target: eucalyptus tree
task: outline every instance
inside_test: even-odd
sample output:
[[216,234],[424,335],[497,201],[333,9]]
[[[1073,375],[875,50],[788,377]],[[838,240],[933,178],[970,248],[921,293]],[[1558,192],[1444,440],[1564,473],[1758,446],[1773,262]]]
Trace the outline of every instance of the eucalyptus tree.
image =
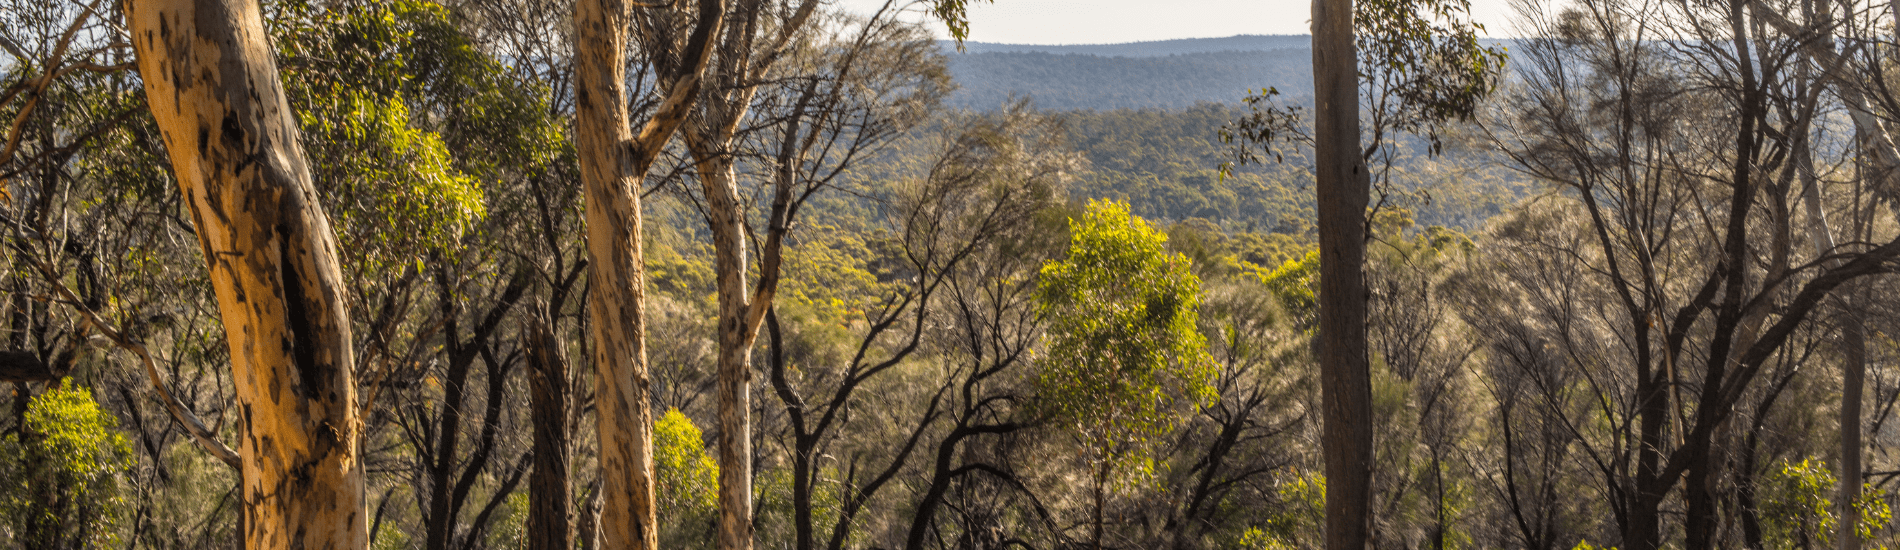
[[[860,516],[883,490],[901,482],[913,454],[930,443],[954,398],[950,378],[938,385],[924,385],[917,398],[926,401],[914,418],[894,418],[898,437],[885,441],[853,437],[853,429],[884,419],[854,420],[849,412],[880,384],[890,384],[932,348],[934,318],[946,312],[940,295],[954,284],[951,280],[1003,239],[1016,238],[1036,224],[1036,216],[1053,205],[1067,156],[1037,149],[1023,137],[991,133],[989,125],[948,130],[936,139],[943,147],[924,173],[879,193],[889,199],[887,228],[893,236],[899,280],[887,293],[867,303],[863,329],[844,362],[812,364],[794,373],[787,364],[786,337],[777,312],[768,313],[770,384],[785,408],[790,437],[795,548],[844,548]],[[932,42],[920,40],[914,27],[897,27],[897,36],[912,38],[847,55],[865,58],[858,74],[914,75],[913,68],[935,64],[912,56],[936,56]],[[820,460],[829,455],[850,464],[838,482],[843,495],[828,534],[813,520],[814,500],[825,475]],[[835,106],[829,116],[840,120],[867,119]],[[913,89],[910,75],[886,84],[897,89]],[[881,101],[874,96],[858,98],[872,107]],[[901,108],[928,106],[933,100]]]
[[[425,548],[446,549],[483,537],[490,523],[483,512],[466,521],[464,510],[489,511],[515,487],[527,465],[508,444],[508,383],[519,361],[502,335],[511,312],[524,300],[531,280],[522,266],[492,244],[526,226],[520,181],[557,163],[563,135],[534,87],[504,76],[502,66],[467,37],[448,8],[429,1],[378,2],[278,3],[271,17],[284,62],[290,100],[306,133],[318,194],[337,213],[339,234],[355,245],[342,251],[347,279],[360,306],[357,325],[366,337],[359,361],[365,365],[366,445],[379,450],[393,440],[423,451],[411,455],[371,451],[364,459],[373,472],[400,472],[398,481],[373,475],[370,482],[382,495],[371,518],[373,538],[383,533],[389,499],[415,496]],[[475,490],[484,481],[503,487],[498,491]]]
[[[1441,126],[1469,118],[1493,89],[1503,65],[1503,51],[1478,42],[1482,27],[1469,22],[1470,4],[1462,0],[1324,0],[1313,2],[1313,55],[1315,102],[1311,135],[1304,132],[1302,109],[1275,104],[1273,88],[1246,99],[1254,113],[1222,129],[1222,140],[1237,144],[1236,159],[1242,163],[1284,158],[1275,149],[1303,141],[1314,148],[1320,263],[1318,354],[1325,413],[1323,422],[1327,478],[1327,548],[1358,548],[1371,544],[1373,441],[1370,367],[1367,343],[1367,292],[1364,273],[1367,212],[1375,179],[1369,161],[1378,158],[1386,163],[1377,180],[1383,184],[1395,157],[1387,133],[1410,133],[1431,139],[1435,151]],[[1372,112],[1372,141],[1361,141],[1361,103]]]
[[125,11],[152,112],[158,123],[207,262],[225,326],[239,404],[246,410],[239,445],[243,466],[245,545],[258,549],[296,545],[339,548],[368,547],[358,433],[361,428],[353,371],[355,364],[346,299],[334,232],[317,200],[295,122],[264,30],[261,10],[253,1],[129,1]]
[[[589,280],[588,298],[596,388],[595,396],[603,499],[601,544],[608,548],[656,548],[659,529],[655,512],[651,431],[653,426],[646,358],[640,182],[697,101],[716,38],[727,17],[724,0],[699,0],[696,11],[680,5],[653,7],[626,0],[578,0],[574,7],[575,141],[585,199]],[[636,44],[650,55],[677,61],[669,64],[653,63],[660,99],[636,131],[628,106],[627,52]],[[685,25],[646,25],[635,14],[666,19],[691,18],[690,33]]]
[[1072,218],[1070,251],[1066,259],[1047,263],[1039,274],[1036,296],[1045,316],[1050,318],[1048,350],[1038,366],[1036,406],[1055,423],[1074,430],[1090,462],[1093,505],[1090,543],[1101,549],[1104,505],[1112,480],[1154,475],[1143,467],[1150,444],[1176,426],[1183,409],[1202,407],[1211,400],[1214,365],[1205,350],[1205,338],[1198,328],[1199,280],[1187,271],[1186,257],[1164,251],[1165,236],[1127,212],[1126,204],[1097,201],[1080,218]]
[[[1880,45],[1878,5],[1867,10],[1847,1],[1839,4],[1824,1],[1801,4],[1799,22],[1789,20],[1796,10],[1779,10],[1756,1],[1747,5],[1749,14],[1787,36],[1803,38],[1800,51],[1807,59],[1801,70],[1815,72],[1821,82],[1810,85],[1818,92],[1824,88],[1840,99],[1852,121],[1853,130],[1869,173],[1863,177],[1872,191],[1891,203],[1900,189],[1900,152],[1879,114],[1900,110],[1900,97],[1880,79],[1863,79],[1856,75],[1879,74],[1893,62],[1894,50]],[[1860,548],[1859,511],[1850,503],[1857,502],[1863,483],[1863,390],[1866,374],[1865,321],[1853,296],[1838,297],[1842,354],[1848,362],[1844,372],[1840,426],[1840,483],[1835,502],[1843,519],[1836,537],[1842,550]],[[1808,233],[1815,246],[1830,251],[1837,245],[1818,190],[1812,161],[1803,153],[1794,160],[1802,168],[1803,200],[1809,219]],[[1900,18],[1900,8],[1887,4],[1888,14]],[[1805,149],[1805,135],[1795,137]],[[1837,43],[1840,35],[1846,44]]]
[[752,547],[751,363],[750,352],[777,288],[779,252],[777,244],[789,228],[777,212],[761,257],[760,279],[755,287],[748,281],[746,218],[737,180],[738,136],[761,86],[776,74],[772,72],[806,28],[819,7],[815,0],[778,1],[740,0],[733,7],[734,24],[727,26],[713,49],[717,59],[696,109],[688,119],[681,135],[694,162],[693,173],[703,188],[704,214],[713,238],[718,300],[716,394],[718,409],[717,452],[720,465],[718,549],[741,550]]
[[[712,238],[718,303],[717,348],[718,455],[721,463],[719,548],[751,547],[751,348],[772,309],[781,276],[785,243],[803,206],[816,194],[834,186],[854,166],[918,123],[947,94],[949,83],[943,63],[917,29],[900,21],[890,2],[866,19],[854,20],[821,12],[819,3],[808,0],[777,2],[760,0],[735,4],[734,21],[718,42],[715,66],[698,108],[681,132],[699,189],[688,195],[708,224]],[[740,166],[750,160],[762,167],[761,196],[751,205]],[[749,210],[768,203],[764,231],[755,231]],[[756,283],[747,276],[754,266],[746,257],[757,247]]]

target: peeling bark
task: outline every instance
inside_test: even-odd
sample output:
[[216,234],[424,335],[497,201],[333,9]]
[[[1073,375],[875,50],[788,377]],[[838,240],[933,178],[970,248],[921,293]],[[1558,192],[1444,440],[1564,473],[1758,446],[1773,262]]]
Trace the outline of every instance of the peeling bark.
[[719,0],[699,0],[699,20],[679,55],[683,68],[660,76],[665,95],[654,116],[634,135],[627,103],[626,64],[634,2],[627,0],[583,0],[575,4],[576,143],[584,192],[590,282],[589,303],[596,374],[601,486],[604,503],[599,521],[602,547],[613,549],[651,549],[658,546],[651,435],[653,421],[644,336],[644,282],[639,183],[665,143],[684,120],[698,96],[700,81],[710,56],[708,44],[724,20],[724,4]]
[[248,548],[366,548],[368,543],[362,465],[357,459],[358,425],[350,331],[333,230],[316,200],[309,170],[256,3],[245,0],[129,0],[125,10],[149,104],[169,150],[174,174],[194,221],[226,330],[240,414],[244,545]]

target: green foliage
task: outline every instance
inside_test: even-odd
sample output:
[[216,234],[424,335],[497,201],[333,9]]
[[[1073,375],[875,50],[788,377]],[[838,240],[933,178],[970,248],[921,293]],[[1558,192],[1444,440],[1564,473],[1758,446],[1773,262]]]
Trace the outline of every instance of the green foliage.
[[1617,547],[1598,546],[1592,545],[1586,540],[1580,540],[1576,546],[1574,546],[1572,550],[1617,550]]
[[1257,527],[1250,527],[1239,536],[1232,546],[1239,550],[1290,550],[1298,547],[1287,543],[1281,538],[1268,533]]
[[870,264],[882,258],[874,249],[880,242],[874,237],[867,237],[864,233],[817,222],[808,227],[805,236],[786,248],[779,294],[780,303],[814,313],[817,321],[838,324],[862,318],[864,308],[885,295],[886,287],[879,283],[879,277],[869,271]]
[[1804,459],[1797,463],[1779,461],[1764,480],[1762,510],[1766,530],[1765,537],[1778,547],[1807,547],[1812,544],[1826,545],[1838,521],[1828,495],[1837,484],[1837,480],[1825,463],[1817,460]]
[[676,297],[703,297],[713,292],[716,277],[709,262],[701,260],[711,254],[710,250],[702,250],[693,257],[682,254],[679,249],[667,244],[649,242],[645,247],[643,257],[648,283],[657,292]]
[[0,518],[12,533],[14,545],[33,548],[117,547],[119,534],[117,526],[124,502],[120,488],[120,476],[134,466],[128,442],[116,432],[117,419],[100,409],[88,389],[75,387],[69,379],[35,397],[28,403],[23,434],[13,433],[0,440]]
[[413,538],[406,532],[400,529],[386,528],[378,531],[375,538],[370,547],[375,550],[402,550],[415,547]]
[[1887,528],[1891,523],[1893,515],[1891,507],[1887,504],[1886,495],[1871,483],[1863,484],[1861,492],[1855,499],[1853,504],[1859,515],[1859,521],[1856,527],[1857,537],[1864,541],[1873,539],[1878,532]]
[[654,424],[653,435],[659,506],[662,513],[670,512],[683,515],[711,510],[717,506],[716,495],[718,465],[706,452],[701,430],[678,409],[671,409]]
[[969,34],[969,23],[967,13],[969,0],[932,0],[931,5],[931,13],[944,23],[953,38],[960,47]]
[[1048,323],[1049,344],[1035,384],[1041,409],[1059,424],[1080,429],[1089,445],[1116,457],[1144,442],[1164,437],[1176,424],[1181,405],[1201,406],[1213,399],[1214,366],[1205,349],[1205,338],[1197,327],[1200,298],[1200,280],[1189,272],[1186,256],[1165,251],[1165,236],[1129,212],[1124,202],[1093,201],[1084,215],[1070,221],[1070,249],[1067,259],[1047,262],[1041,270],[1036,295]]
[[1199,104],[1179,111],[1131,110],[1069,112],[1062,116],[1072,145],[1088,159],[1090,170],[1070,192],[1086,198],[1107,198],[1128,201],[1134,214],[1156,220],[1207,219],[1230,232],[1265,232],[1303,235],[1309,227],[1314,205],[1307,162],[1302,152],[1287,152],[1287,164],[1257,164],[1235,169],[1223,175],[1219,169],[1231,150],[1220,142],[1219,127],[1243,113],[1233,107],[1219,104]]
[[1392,122],[1399,131],[1434,135],[1438,123],[1466,119],[1476,112],[1480,102],[1495,89],[1498,76],[1503,70],[1506,57],[1502,46],[1486,46],[1479,41],[1483,26],[1469,21],[1470,9],[1469,0],[1368,0],[1354,3],[1355,44],[1360,56],[1367,60],[1361,76],[1386,96],[1377,98],[1377,106],[1395,102]]
[[446,11],[431,3],[407,0],[373,5],[343,3],[320,8],[302,0],[282,4],[283,15],[276,20],[287,94],[298,116],[318,188],[334,220],[340,241],[353,244],[340,250],[344,266],[372,273],[401,268],[424,254],[450,248],[486,214],[478,181],[452,164],[450,152],[438,133],[422,129],[410,105],[421,93],[410,61],[424,55],[415,49],[419,32],[434,24],[446,24]]
[[438,135],[413,128],[407,106],[398,98],[377,98],[356,90],[334,89],[328,94],[312,95],[308,109],[299,113],[305,133],[321,136],[326,146],[354,152],[345,168],[325,170],[338,185],[334,198],[339,229],[347,234],[354,246],[344,248],[345,263],[379,271],[390,262],[414,259],[416,255],[453,246],[486,212],[477,180],[451,166],[448,152]]
[[526,522],[529,512],[529,495],[527,491],[514,491],[505,498],[487,528],[484,538],[487,548],[521,548],[525,546]]
[[706,529],[716,517],[717,507],[718,464],[707,454],[701,430],[678,409],[670,409],[654,424],[653,433],[657,510],[663,520],[662,541],[670,547],[692,546],[690,541],[703,541]]
[[531,177],[551,169],[569,150],[560,125],[547,111],[545,91],[527,88],[506,78],[500,65],[479,52],[456,25],[448,8],[428,0],[324,3],[295,0],[274,5],[273,29],[283,62],[287,94],[298,117],[316,183],[343,243],[343,265],[361,273],[381,273],[408,266],[431,254],[453,254],[490,214],[485,182],[506,177]]
[[1268,531],[1280,539],[1290,541],[1315,540],[1323,534],[1325,511],[1326,479],[1322,473],[1315,471],[1303,472],[1292,472],[1291,476],[1278,480],[1273,489],[1279,500],[1279,508],[1269,516],[1267,524]]
[[1297,259],[1289,259],[1270,271],[1256,272],[1256,276],[1263,285],[1277,297],[1283,309],[1296,321],[1296,325],[1303,330],[1314,328],[1317,321],[1317,300],[1319,255],[1316,249]]
[[[1837,528],[1839,519],[1832,497],[1838,489],[1838,480],[1827,463],[1813,459],[1804,459],[1798,462],[1780,461],[1762,480],[1762,501],[1761,510],[1765,528],[1764,537],[1771,547],[1791,548],[1822,547],[1830,545]],[[1853,503],[1861,518],[1855,530],[1863,540],[1872,538],[1875,533],[1885,528],[1891,520],[1891,510],[1881,497],[1881,493],[1871,485],[1865,485]]]

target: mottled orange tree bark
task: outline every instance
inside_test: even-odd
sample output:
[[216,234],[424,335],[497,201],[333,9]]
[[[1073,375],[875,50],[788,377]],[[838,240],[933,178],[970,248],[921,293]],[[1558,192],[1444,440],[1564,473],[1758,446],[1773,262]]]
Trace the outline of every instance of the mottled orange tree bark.
[[333,231],[318,202],[256,0],[128,0],[125,9],[148,101],[171,157],[173,171],[195,225],[226,330],[240,415],[244,545],[248,548],[367,548],[362,465],[357,459],[357,420],[350,332]]
[[[664,45],[667,52],[648,47],[646,54],[682,60],[673,70],[660,71],[662,101],[636,134],[633,130],[628,106],[627,63],[634,9],[646,5],[626,0],[579,0],[575,5],[576,144],[583,187],[590,283],[588,306],[592,330],[602,500],[600,546],[612,550],[657,548],[651,429],[653,423],[644,336],[644,282],[639,184],[668,139],[677,131],[696,99],[710,52],[707,45],[723,21],[724,5],[721,0],[700,0],[693,33],[682,42],[666,36],[641,36],[644,46]],[[666,26],[638,25],[643,32],[666,33]],[[641,8],[674,10],[671,6]]]

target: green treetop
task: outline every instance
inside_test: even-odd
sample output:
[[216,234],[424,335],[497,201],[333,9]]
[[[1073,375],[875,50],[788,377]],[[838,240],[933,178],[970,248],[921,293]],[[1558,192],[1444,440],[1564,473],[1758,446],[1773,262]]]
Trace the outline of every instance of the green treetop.
[[1165,250],[1166,236],[1130,213],[1127,203],[1092,200],[1084,216],[1070,220],[1071,242],[1067,259],[1049,262],[1041,269],[1037,296],[1048,323],[1049,346],[1036,384],[1043,412],[1057,423],[1078,429],[1090,445],[1119,454],[1133,445],[1168,433],[1184,405],[1204,403],[1213,398],[1214,366],[1205,351],[1205,338],[1197,328],[1201,283],[1190,271],[1187,257]]

